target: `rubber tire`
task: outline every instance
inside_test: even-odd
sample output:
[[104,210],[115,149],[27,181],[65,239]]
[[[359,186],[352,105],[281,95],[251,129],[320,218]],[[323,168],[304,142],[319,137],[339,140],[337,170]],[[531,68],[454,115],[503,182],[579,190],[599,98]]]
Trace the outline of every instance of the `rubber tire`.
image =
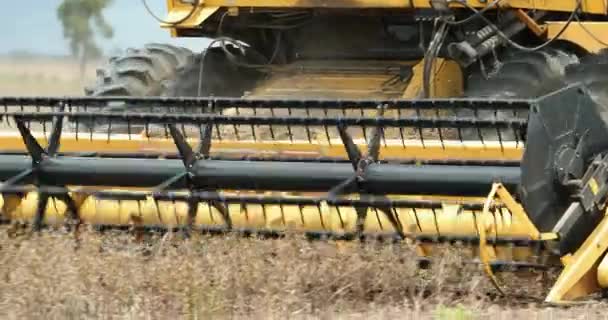
[[[480,71],[474,72],[468,79],[464,96],[468,98],[509,99],[519,99],[536,98],[562,88],[565,84],[565,74],[568,66],[580,63],[577,54],[561,49],[549,47],[538,51],[532,52],[514,51],[506,52],[502,58],[502,63],[498,70],[486,78]],[[521,112],[484,110],[478,111],[477,116],[482,119],[527,119],[528,112]],[[521,141],[524,137],[516,135],[514,131],[505,129],[500,131],[500,137],[497,129],[480,129],[483,139],[487,141],[508,140],[512,141],[517,140]],[[474,128],[462,129],[462,138],[466,140],[479,140],[480,131]],[[475,115],[474,110],[466,109],[455,112],[460,117],[471,117]]]
[[576,65],[569,66],[566,71],[567,84],[570,85],[580,83],[586,86],[592,98],[597,102],[606,106],[608,106],[608,49],[604,49],[596,54],[590,54],[581,59],[581,63]]
[[[166,91],[169,96],[193,97],[200,96],[205,97],[209,96],[224,97],[242,97],[247,91],[255,86],[256,81],[262,77],[261,73],[254,69],[240,66],[230,61],[223,50],[217,46],[206,50],[205,54],[198,54],[194,57],[193,62],[178,72],[177,79]],[[242,62],[247,63],[262,63],[247,55]],[[203,62],[203,74],[201,79],[201,62]],[[199,93],[199,81],[201,86]]]
[[506,98],[535,98],[551,92],[563,86],[567,66],[579,63],[579,59],[575,54],[566,52],[560,49],[550,47],[534,52],[507,52],[499,69],[486,79],[480,72],[472,73],[467,82],[466,97]]
[[147,44],[141,49],[128,49],[124,54],[110,58],[106,66],[98,69],[96,75],[97,80],[94,86],[85,89],[85,93],[90,96],[124,96],[139,97],[164,95],[166,89],[175,80],[178,73],[192,64],[194,55],[190,50],[183,48],[165,44]]

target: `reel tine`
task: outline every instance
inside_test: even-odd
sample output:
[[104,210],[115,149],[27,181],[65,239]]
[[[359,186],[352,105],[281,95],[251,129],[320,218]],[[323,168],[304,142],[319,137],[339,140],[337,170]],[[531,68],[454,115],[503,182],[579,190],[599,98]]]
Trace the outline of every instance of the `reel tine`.
[[[258,140],[257,137],[256,129],[256,125],[252,122],[250,125],[251,132],[250,130],[250,132],[254,142],[255,142]],[[253,113],[253,116],[257,116],[257,109],[254,105],[252,109]]]
[[365,232],[365,224],[367,217],[368,207],[360,206],[355,206],[355,210],[357,215],[356,224],[356,234],[360,241],[364,241],[365,237],[364,230]]
[[45,213],[49,198],[48,194],[43,192],[39,192],[37,202],[36,213],[34,217],[33,226],[33,230],[34,232],[38,232],[42,230],[44,220],[45,216]]
[[196,155],[182,135],[179,131],[174,124],[168,124],[167,126],[173,139],[175,144],[177,147],[179,152],[182,157],[182,161],[187,168],[189,168],[195,163],[197,159]]
[[[292,131],[292,127],[289,123],[286,127],[287,129],[289,140],[291,142],[295,141],[294,140],[294,136]],[[292,115],[292,108],[290,107],[287,108],[288,116],[291,117]]]
[[[107,138],[107,142],[110,142],[111,138],[112,124],[112,120],[108,120]],[[149,136],[147,132],[146,134],[148,136]]]
[[31,132],[24,123],[22,119],[15,117],[15,121],[22,138],[27,150],[32,158],[34,162],[39,163],[42,159],[46,152],[40,145],[34,137]]
[[213,130],[211,125],[207,123],[202,126],[200,131],[200,141],[196,152],[206,158],[209,158],[212,140],[212,130]]
[[191,194],[189,199],[188,202],[187,211],[187,219],[185,227],[183,230],[184,237],[189,239],[191,235],[194,228],[194,224],[195,224],[198,211],[199,201],[196,197]]
[[[131,122],[128,117],[126,120],[127,125],[127,129],[128,139],[131,140],[132,140],[132,131]],[[93,132],[92,128],[91,126],[90,133],[90,137],[92,141]]]
[[68,193],[68,189],[64,187],[65,193],[55,194],[54,198],[62,201],[66,204],[67,208],[66,209],[67,217],[65,222],[65,226],[69,229],[68,230],[72,228],[72,226],[77,229],[79,224],[81,223],[80,217],[78,212],[78,206],[75,200]]
[[48,155],[52,156],[56,155],[60,147],[62,130],[63,130],[63,116],[58,116],[54,119],[53,124],[52,131],[47,150]]
[[354,169],[357,169],[359,163],[363,157],[358,147],[354,142],[351,136],[347,131],[347,126],[339,122],[338,127],[338,131],[341,139],[343,143],[349,159],[352,164]]
[[[270,134],[272,140],[275,140],[275,132],[274,127],[271,123],[269,126],[269,130]],[[274,117],[276,116],[274,108],[271,105],[270,110],[271,116]]]
[[[222,131],[220,127],[220,124],[216,123],[215,126],[217,140],[220,142],[223,140],[222,133]],[[237,130],[236,137],[237,135],[237,140],[240,140],[238,136],[238,132]],[[210,123],[209,126],[211,127],[211,131],[213,132],[213,128]],[[236,126],[235,129],[236,131]]]
[[[372,161],[377,162],[379,158],[381,143],[384,131],[381,125],[378,125],[375,129],[370,142],[368,146],[368,156]],[[378,106],[378,116],[383,118],[385,109],[384,106]]]
[[[225,202],[221,202],[221,200],[214,200],[210,201],[210,203],[220,214],[221,215],[224,222],[225,226],[228,231],[232,230],[233,226],[232,221],[230,214],[229,209]],[[210,194],[218,197],[219,199],[219,193],[217,192],[211,192]]]
[[383,207],[377,208],[382,212],[383,212],[386,217],[395,231],[401,239],[404,239],[405,237],[401,223],[399,220],[397,212],[391,207],[389,206],[385,206],[387,207]]

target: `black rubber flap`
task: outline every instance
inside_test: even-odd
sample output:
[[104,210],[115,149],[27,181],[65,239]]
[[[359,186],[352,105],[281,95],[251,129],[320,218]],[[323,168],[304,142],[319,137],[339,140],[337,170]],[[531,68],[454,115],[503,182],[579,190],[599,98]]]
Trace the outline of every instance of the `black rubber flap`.
[[[608,150],[608,120],[607,107],[596,103],[590,97],[586,87],[577,84],[543,97],[536,101],[531,108],[528,125],[526,146],[521,166],[521,200],[531,219],[541,232],[550,232],[564,213],[572,200],[570,193],[558,180],[556,160],[559,152],[565,148],[575,149],[578,143],[582,143],[582,148],[580,153],[585,169],[595,156]],[[595,219],[589,218],[589,222],[581,221],[577,222],[577,233],[584,237],[595,227]]]

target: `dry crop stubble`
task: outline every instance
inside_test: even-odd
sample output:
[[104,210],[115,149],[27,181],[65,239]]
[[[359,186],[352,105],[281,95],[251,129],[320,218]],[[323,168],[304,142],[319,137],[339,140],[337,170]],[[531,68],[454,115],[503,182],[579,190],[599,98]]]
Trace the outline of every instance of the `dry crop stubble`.
[[533,300],[518,296],[531,292],[523,287],[534,288],[536,279],[509,279],[508,297],[498,297],[479,269],[472,265],[462,266],[463,256],[453,249],[448,250],[427,270],[418,269],[415,255],[410,245],[390,245],[385,243],[349,244],[330,242],[310,242],[296,235],[278,240],[247,239],[232,235],[221,237],[196,237],[185,241],[179,234],[151,235],[142,242],[135,242],[133,236],[123,232],[84,232],[76,242],[74,236],[58,231],[11,237],[5,228],[0,237],[0,280],[0,317],[37,318],[49,315],[53,318],[105,318],[142,317],[163,318],[177,316],[192,318],[275,317],[295,316],[310,317],[367,316],[383,318],[392,314],[414,314],[435,317],[440,307],[443,313],[455,312],[460,304],[467,313],[477,314],[489,308],[526,310]]

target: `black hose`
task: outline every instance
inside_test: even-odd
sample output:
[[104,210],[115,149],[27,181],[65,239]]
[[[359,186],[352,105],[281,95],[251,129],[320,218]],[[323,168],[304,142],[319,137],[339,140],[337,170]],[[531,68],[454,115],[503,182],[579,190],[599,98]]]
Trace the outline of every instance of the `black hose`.
[[425,58],[423,69],[423,98],[429,98],[431,93],[430,86],[431,86],[432,74],[431,76],[433,66],[440,49],[448,33],[449,25],[445,23],[442,23],[438,30],[434,34],[433,38],[425,55],[424,60]]
[[147,0],[141,0],[144,7],[150,16],[152,17],[160,23],[169,25],[174,26],[178,25],[184,22],[193,16],[200,4],[202,0],[196,0],[192,3],[192,7],[188,14],[182,18],[177,20],[178,21],[167,21],[157,16],[149,6],[147,2]]
[[[555,36],[541,44],[535,47],[527,47],[520,44],[510,39],[510,37],[502,32],[495,24],[483,15],[478,15],[482,20],[495,31],[497,35],[509,45],[521,51],[528,52],[534,52],[542,49],[548,46],[558,39],[565,32],[572,22],[577,18],[578,12],[582,6],[582,0],[577,0],[575,9],[574,9],[563,27]],[[480,11],[470,5],[465,1],[458,0],[457,2],[463,5],[467,8],[475,13],[479,13]]]

